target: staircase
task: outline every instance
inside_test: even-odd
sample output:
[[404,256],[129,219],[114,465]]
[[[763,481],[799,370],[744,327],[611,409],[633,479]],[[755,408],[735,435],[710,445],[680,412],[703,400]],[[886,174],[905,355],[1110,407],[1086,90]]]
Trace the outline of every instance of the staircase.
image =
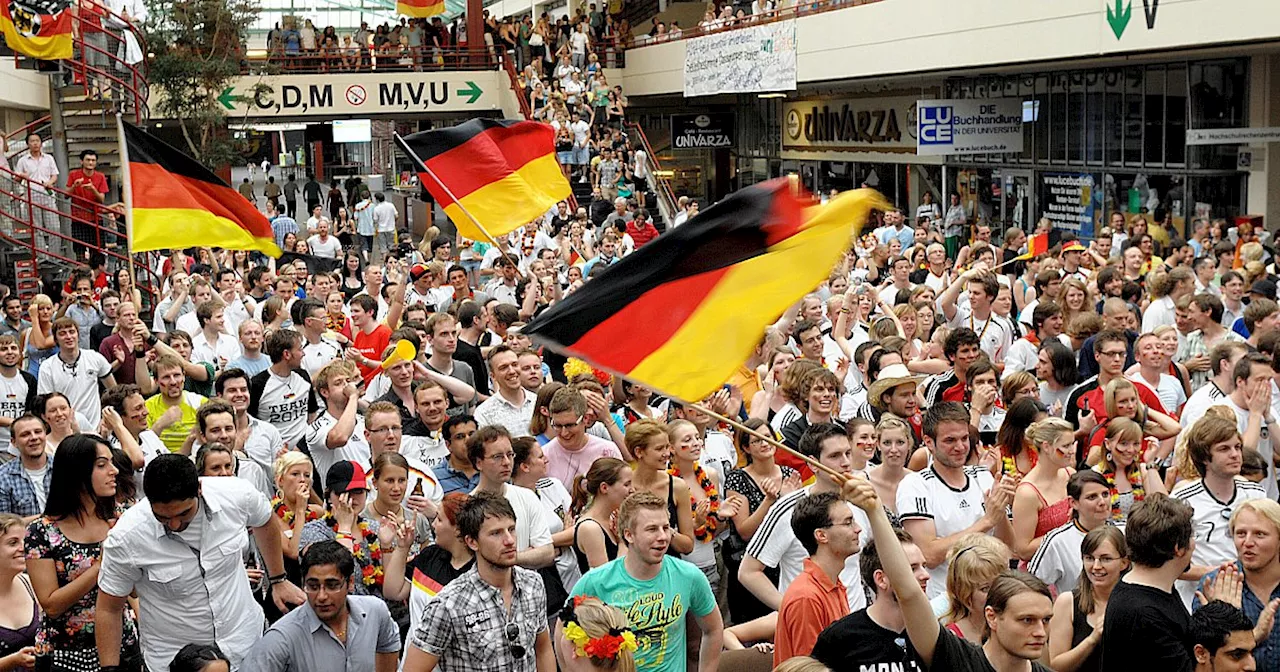
[[[74,57],[60,62],[59,70],[48,75],[61,85],[51,88],[51,114],[5,135],[4,151],[11,167],[26,153],[25,138],[33,131],[45,138],[44,150],[54,156],[55,143],[64,142],[69,170],[79,167],[79,153],[90,148],[98,154],[98,169],[108,177],[108,203],[119,203],[121,158],[115,115],[140,125],[148,120],[145,65],[128,63],[116,55],[124,52],[125,33],[130,33],[146,54],[145,39],[138,26],[95,3],[95,9],[107,13],[106,19],[124,29],[103,31],[99,26],[82,25],[90,13],[85,7],[74,13]],[[40,291],[53,294],[70,268],[84,265],[86,257],[98,252],[105,257],[109,271],[133,267],[135,283],[144,295],[140,313],[154,305],[158,283],[144,255],[128,256],[123,217],[102,205],[76,199],[62,186],[66,184],[65,174],[60,176],[58,185],[48,189],[0,165],[0,278],[11,283],[16,293],[26,299]],[[39,62],[19,55],[15,57],[19,68],[35,69]],[[105,37],[102,42],[88,43],[81,39],[86,32]]]

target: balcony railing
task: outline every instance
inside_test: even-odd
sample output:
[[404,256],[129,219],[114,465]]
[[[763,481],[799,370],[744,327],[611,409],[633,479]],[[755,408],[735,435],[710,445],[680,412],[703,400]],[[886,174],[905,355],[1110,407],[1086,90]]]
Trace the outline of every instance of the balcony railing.
[[295,74],[439,71],[450,70],[493,70],[499,68],[499,54],[485,47],[451,47],[443,48],[431,47],[372,49],[362,52],[354,47],[340,48],[334,51],[317,50],[313,52],[288,53],[282,52],[251,52],[242,59],[242,71],[246,74],[278,73]]

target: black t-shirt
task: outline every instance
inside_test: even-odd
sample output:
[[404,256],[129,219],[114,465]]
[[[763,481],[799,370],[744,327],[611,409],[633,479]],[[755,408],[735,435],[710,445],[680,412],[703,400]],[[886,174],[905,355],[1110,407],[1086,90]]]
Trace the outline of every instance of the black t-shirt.
[[1102,645],[1102,670],[1150,669],[1165,672],[1189,672],[1195,668],[1190,637],[1190,617],[1178,593],[1173,591],[1167,592],[1150,587],[1122,582],[1115,587],[1108,601]]
[[486,365],[480,348],[458,338],[457,348],[454,354],[454,359],[468,364],[475,374],[475,387],[477,392],[486,396],[490,395],[489,378]]
[[905,633],[896,633],[880,626],[871,619],[865,608],[846,616],[829,625],[817,638],[811,656],[833,670],[892,670],[904,672],[923,672],[923,668]]
[[[102,342],[113,333],[115,325],[110,325],[100,322],[90,327],[90,348],[95,351],[98,351]],[[108,361],[113,361],[109,353],[108,356]]]
[[[980,646],[960,638],[945,628],[940,628],[932,663],[928,669],[932,672],[996,672],[991,664]],[[1032,672],[1052,672],[1050,669],[1035,661],[1031,661]],[[1154,670],[1165,670],[1159,667],[1150,667]]]
[[461,568],[453,568],[452,563],[452,556],[449,551],[437,545],[433,544],[424,548],[412,559],[405,564],[405,578],[410,581],[415,580],[415,573],[420,573],[430,579],[436,584],[435,589],[438,593],[439,588],[445,586],[472,567],[474,563],[474,559],[469,562]]

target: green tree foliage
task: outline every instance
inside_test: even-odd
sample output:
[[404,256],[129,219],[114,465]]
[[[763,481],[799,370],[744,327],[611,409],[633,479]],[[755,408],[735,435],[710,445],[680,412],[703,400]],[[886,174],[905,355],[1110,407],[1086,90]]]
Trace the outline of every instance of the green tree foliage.
[[258,3],[251,0],[151,0],[147,32],[150,51],[148,77],[151,90],[159,94],[152,97],[152,117],[173,120],[179,124],[190,154],[209,167],[229,165],[236,161],[241,149],[236,140],[227,130],[226,108],[216,100],[240,75],[242,56],[245,50],[244,35],[258,14]]

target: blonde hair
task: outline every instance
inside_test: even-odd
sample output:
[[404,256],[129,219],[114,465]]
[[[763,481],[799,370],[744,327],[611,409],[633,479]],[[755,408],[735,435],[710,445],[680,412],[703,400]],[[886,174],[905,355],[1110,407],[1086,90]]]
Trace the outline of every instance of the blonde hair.
[[1262,262],[1264,255],[1264,249],[1261,243],[1257,242],[1249,242],[1241,245],[1239,253],[1241,260],[1246,263],[1251,262]]
[[968,603],[973,594],[982,583],[991,581],[1009,567],[1010,555],[1009,549],[996,538],[980,533],[972,533],[963,536],[954,543],[947,557],[948,565],[946,584],[949,606],[944,620],[949,623],[967,618],[971,613]]
[[299,451],[288,451],[275,460],[273,470],[275,479],[278,485],[281,478],[296,466],[305,464],[312,467],[314,471],[311,461],[305,454]]
[[20,527],[25,530],[25,525],[21,517],[10,513],[0,513],[0,536],[8,534],[11,529],[15,527]]
[[1136,386],[1130,381],[1121,377],[1117,377],[1108,382],[1104,389],[1104,395],[1105,409],[1109,417],[1116,418],[1117,414],[1115,397],[1122,389],[1126,389],[1133,393],[1135,397],[1138,397],[1138,392]]
[[[631,628],[626,615],[616,607],[606,604],[596,597],[582,597],[573,605],[573,622],[584,631],[589,638],[594,639],[614,634]],[[616,672],[635,672],[636,668],[633,652],[624,648],[619,648],[614,658],[602,659],[589,656],[585,658],[597,669],[612,670]]]
[[830,668],[812,657],[806,656],[796,656],[786,660],[772,670],[774,672],[831,672]]
[[661,435],[666,436],[666,428],[663,423],[650,419],[643,419],[629,424],[625,434],[624,442],[633,455],[640,449],[647,449],[652,439]]
[[1074,434],[1074,427],[1064,419],[1053,417],[1048,417],[1032,424],[1027,430],[1025,436],[1039,452],[1041,444],[1051,444],[1064,435]]
[[1251,500],[1241,503],[1234,511],[1229,521],[1231,533],[1234,533],[1238,518],[1243,510],[1249,509],[1259,516],[1266,519],[1280,532],[1280,502],[1264,498]]

